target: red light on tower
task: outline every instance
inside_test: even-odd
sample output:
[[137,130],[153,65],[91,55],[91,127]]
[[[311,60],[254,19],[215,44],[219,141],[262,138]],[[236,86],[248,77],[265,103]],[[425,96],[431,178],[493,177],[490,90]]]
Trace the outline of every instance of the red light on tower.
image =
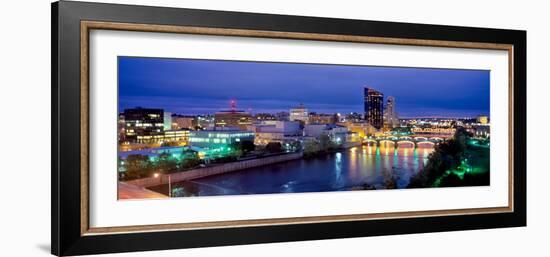
[[236,109],[236,102],[233,98],[230,102],[230,106],[232,111],[235,111]]

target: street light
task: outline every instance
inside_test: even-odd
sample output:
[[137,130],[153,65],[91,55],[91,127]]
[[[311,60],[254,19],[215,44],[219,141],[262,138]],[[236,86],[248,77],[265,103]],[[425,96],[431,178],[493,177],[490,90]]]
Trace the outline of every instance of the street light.
[[168,187],[169,193],[168,191],[168,196],[171,197],[171,176],[172,175],[168,174]]

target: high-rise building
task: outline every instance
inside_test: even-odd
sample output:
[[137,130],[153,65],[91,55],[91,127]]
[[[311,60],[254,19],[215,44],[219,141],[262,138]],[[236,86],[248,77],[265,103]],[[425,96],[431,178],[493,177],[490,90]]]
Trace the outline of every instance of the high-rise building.
[[308,109],[302,104],[300,104],[300,105],[294,108],[290,109],[289,120],[292,121],[301,121],[308,125],[309,121],[309,116]]
[[125,134],[125,141],[132,143],[149,143],[161,141],[164,137],[164,113],[162,109],[154,109],[137,107],[137,108],[124,110]]
[[382,93],[370,88],[364,87],[364,104],[365,120],[371,125],[377,129],[381,129],[383,125],[383,98],[384,98]]
[[393,96],[389,96],[387,99],[383,115],[384,117],[384,127],[387,128],[394,128],[399,126],[399,122],[397,114],[395,108],[396,108],[395,104],[395,99]]
[[233,99],[231,102],[231,109],[218,112],[215,113],[214,118],[216,127],[235,127],[241,130],[247,130],[247,127],[252,124],[252,117],[250,113],[236,109],[236,103]]
[[164,112],[163,118],[164,130],[171,130],[172,126],[172,113],[168,112]]

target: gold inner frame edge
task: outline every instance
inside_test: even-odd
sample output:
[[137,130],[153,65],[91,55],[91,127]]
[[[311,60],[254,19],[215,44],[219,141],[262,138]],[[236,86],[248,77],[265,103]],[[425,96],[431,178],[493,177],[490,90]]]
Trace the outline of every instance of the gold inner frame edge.
[[[356,221],[387,219],[480,214],[514,212],[514,190],[513,147],[513,45],[506,44],[433,40],[361,36],[272,31],[217,28],[146,24],[87,21],[80,22],[80,110],[80,167],[81,180],[80,185],[81,220],[80,224],[81,236],[87,236],[105,234],[132,233],[182,230],[205,229],[258,226],[284,225],[331,222]],[[379,213],[340,215],[299,217],[222,221],[197,222],[187,223],[139,225],[133,226],[101,227],[89,227],[89,100],[89,33],[91,29],[104,30],[114,30],[146,32],[230,36],[266,38],[291,39],[325,41],[418,46],[479,49],[508,50],[508,65],[509,69],[508,90],[508,101],[509,105],[508,116],[509,162],[508,207],[496,207],[438,210]]]

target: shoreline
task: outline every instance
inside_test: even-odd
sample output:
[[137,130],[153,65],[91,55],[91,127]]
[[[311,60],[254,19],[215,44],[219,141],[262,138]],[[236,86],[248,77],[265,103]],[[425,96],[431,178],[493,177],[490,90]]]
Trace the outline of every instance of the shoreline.
[[215,175],[228,173],[246,169],[264,166],[277,163],[295,160],[303,158],[303,152],[296,153],[289,153],[278,155],[252,159],[220,164],[212,166],[199,168],[168,174],[164,174],[156,178],[154,177],[131,180],[123,182],[133,185],[146,188],[149,187],[167,184],[169,180],[172,183],[202,178]]

